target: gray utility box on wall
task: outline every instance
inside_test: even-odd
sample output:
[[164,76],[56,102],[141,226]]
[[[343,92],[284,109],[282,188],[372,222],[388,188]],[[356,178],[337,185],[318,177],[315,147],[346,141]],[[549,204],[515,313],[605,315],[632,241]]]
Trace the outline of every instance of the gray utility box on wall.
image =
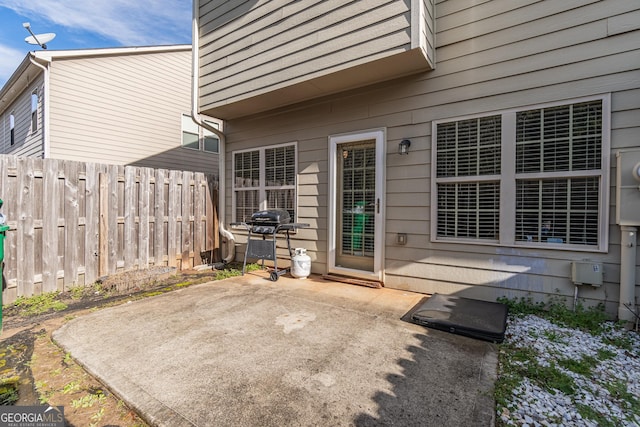
[[617,161],[616,182],[616,223],[619,225],[636,226],[640,225],[640,149],[627,149],[616,152]]
[[571,274],[572,282],[577,285],[584,285],[601,286],[603,283],[603,268],[601,263],[589,261],[573,261],[571,265]]

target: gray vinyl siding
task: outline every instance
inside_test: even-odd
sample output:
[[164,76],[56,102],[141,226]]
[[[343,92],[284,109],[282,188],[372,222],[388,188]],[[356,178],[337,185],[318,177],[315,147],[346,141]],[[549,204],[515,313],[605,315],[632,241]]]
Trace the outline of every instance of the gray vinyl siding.
[[[294,91],[282,91],[271,99],[260,99],[266,108],[311,98],[327,90],[332,91],[360,86],[384,79],[381,69],[388,67],[398,67],[402,60],[394,60],[384,65],[376,65],[352,75],[341,72],[405,54],[413,49],[421,52],[422,58],[419,68],[423,70],[433,67],[433,6],[430,0],[370,0],[366,2],[319,1],[294,2],[285,0],[263,1],[231,1],[200,1],[200,66],[201,110],[226,118],[224,106],[249,99],[295,85],[301,85]],[[416,72],[414,60],[408,60],[406,73]],[[253,109],[260,109],[254,102]]]
[[[518,297],[531,295],[535,298],[558,294],[572,300],[574,287],[570,280],[570,261],[587,259],[604,263],[604,284],[601,288],[581,287],[578,295],[590,302],[604,302],[609,312],[615,312],[619,293],[620,265],[620,229],[615,223],[615,150],[640,146],[640,3],[624,0],[543,2],[531,0],[504,0],[465,1],[440,1],[436,6],[436,69],[340,95],[334,95],[286,110],[227,122],[228,151],[293,141],[298,141],[298,221],[311,223],[311,228],[299,231],[293,245],[308,248],[314,273],[327,273],[327,231],[328,158],[327,139],[329,135],[383,127],[387,128],[385,286],[427,293],[438,292],[491,300],[499,296]],[[609,94],[611,98],[611,166],[609,182],[609,246],[607,252],[579,252],[432,242],[430,234],[431,172],[431,126],[433,120],[471,115],[592,96]],[[405,138],[411,139],[410,154],[405,156],[396,155],[398,143]],[[231,159],[227,155],[227,194],[231,194]],[[408,233],[406,246],[396,245],[396,233]],[[229,221],[231,197],[226,200]]]
[[54,59],[51,66],[50,89],[51,157],[61,159],[198,171],[213,173],[217,172],[217,154],[188,149],[181,147],[182,134],[181,121],[182,114],[191,114],[191,49],[176,52],[158,52],[139,54],[123,54],[111,56],[91,56],[83,58]]
[[[43,74],[40,74],[12,103],[0,116],[0,153],[29,157],[42,157],[44,152],[43,141],[43,108],[44,104],[43,89]],[[34,91],[38,92],[40,98],[37,109],[37,130],[32,133],[31,107],[31,96]],[[12,147],[10,143],[10,121],[9,116],[14,113],[14,138],[15,142]]]

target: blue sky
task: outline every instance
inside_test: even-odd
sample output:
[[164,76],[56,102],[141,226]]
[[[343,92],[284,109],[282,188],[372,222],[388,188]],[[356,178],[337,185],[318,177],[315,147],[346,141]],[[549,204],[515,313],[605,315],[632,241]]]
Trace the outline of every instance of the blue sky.
[[30,50],[40,50],[40,47],[27,44],[24,40],[30,34],[22,25],[28,21],[34,34],[56,33],[56,38],[47,44],[48,50],[87,49],[91,48],[177,44],[189,44],[191,40],[191,22],[192,4],[191,0],[0,0],[0,86],[1,88]]

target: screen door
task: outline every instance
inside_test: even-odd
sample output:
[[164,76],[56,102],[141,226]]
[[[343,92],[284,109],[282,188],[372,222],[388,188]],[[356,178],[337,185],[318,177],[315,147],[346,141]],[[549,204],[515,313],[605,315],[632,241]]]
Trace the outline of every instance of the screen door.
[[382,231],[383,225],[381,200],[383,192],[382,168],[384,144],[383,133],[379,131],[372,134],[357,134],[331,138],[331,180],[330,233],[330,270],[344,274],[381,280],[381,264],[383,249]]

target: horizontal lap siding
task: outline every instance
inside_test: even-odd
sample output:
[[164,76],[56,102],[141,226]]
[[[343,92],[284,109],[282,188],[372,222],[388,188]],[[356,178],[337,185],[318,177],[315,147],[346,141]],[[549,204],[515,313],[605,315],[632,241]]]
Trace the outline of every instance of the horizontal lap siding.
[[217,172],[217,155],[181,148],[181,114],[190,114],[190,76],[191,50],[186,51],[53,60],[51,77],[51,157],[61,159],[83,161],[91,160],[114,164],[203,171],[209,173]]
[[[611,151],[638,145],[640,137],[640,33],[632,18],[638,16],[639,4],[622,0],[557,2],[495,0],[487,1],[440,2],[436,6],[437,68],[433,71],[310,102],[288,109],[245,119],[232,120],[228,122],[229,150],[298,140],[299,171],[298,184],[300,220],[312,223],[315,231],[299,235],[301,246],[309,248],[314,272],[326,273],[328,165],[327,139],[329,135],[381,127],[387,127],[385,286],[428,293],[444,292],[488,299],[503,295],[512,297],[525,296],[530,290],[536,298],[558,293],[572,300],[574,288],[570,280],[570,261],[588,259],[604,263],[605,283],[601,288],[582,287],[579,295],[593,301],[605,301],[609,310],[614,311],[619,292],[620,232],[615,223],[615,156],[611,154],[609,249],[607,253],[576,252],[431,242],[430,227],[431,179],[431,124],[433,120],[488,112],[601,94],[611,93]],[[412,141],[409,156],[396,155],[398,143],[406,137]],[[396,245],[396,233],[406,233],[409,237],[405,246]]]
[[[448,10],[452,2],[442,2],[435,7],[440,16],[437,22],[438,68],[404,90],[400,99],[387,99],[375,107],[376,112],[410,108],[417,122],[517,107],[603,93],[612,92],[612,126],[611,149],[631,145],[638,146],[640,105],[639,98],[638,31],[620,33],[611,38],[611,16],[635,15],[638,7],[623,1],[591,2],[578,1],[557,3],[493,1],[455,10]],[[571,261],[586,258],[604,263],[605,285],[600,288],[580,288],[580,296],[589,299],[607,301],[607,308],[614,312],[618,293],[619,273],[620,235],[614,215],[610,214],[609,252],[605,254],[467,245],[431,243],[429,220],[417,221],[411,213],[404,220],[411,220],[403,230],[401,218],[387,219],[387,246],[395,246],[395,232],[412,230],[406,246],[387,250],[386,274],[388,286],[427,292],[448,292],[490,299],[502,295],[517,297],[533,292],[536,297],[559,292],[571,299],[574,289],[569,279]],[[398,207],[410,207],[406,198],[397,199],[389,193],[387,202]],[[611,206],[615,204],[615,181],[609,180]],[[430,152],[430,131],[424,146]],[[430,190],[429,178],[424,178],[423,185]]]
[[[201,3],[200,16],[201,37],[200,64],[201,107],[204,111],[213,106],[256,95],[351,67],[411,49],[411,36],[410,32],[411,12],[406,2],[385,0],[341,2],[332,1],[290,2],[279,0],[266,2],[239,2],[228,1],[219,6],[215,2]],[[232,20],[234,25],[218,28]]]
[[[13,102],[13,104],[0,115],[0,154],[9,154],[19,156],[42,157],[44,152],[42,126],[43,128],[43,117],[44,105],[43,86],[44,78],[42,72]],[[31,109],[31,94],[37,90],[39,97],[39,101],[37,111],[37,128],[36,132],[32,132]],[[14,146],[10,145],[10,120],[9,118],[12,113],[14,116]]]

